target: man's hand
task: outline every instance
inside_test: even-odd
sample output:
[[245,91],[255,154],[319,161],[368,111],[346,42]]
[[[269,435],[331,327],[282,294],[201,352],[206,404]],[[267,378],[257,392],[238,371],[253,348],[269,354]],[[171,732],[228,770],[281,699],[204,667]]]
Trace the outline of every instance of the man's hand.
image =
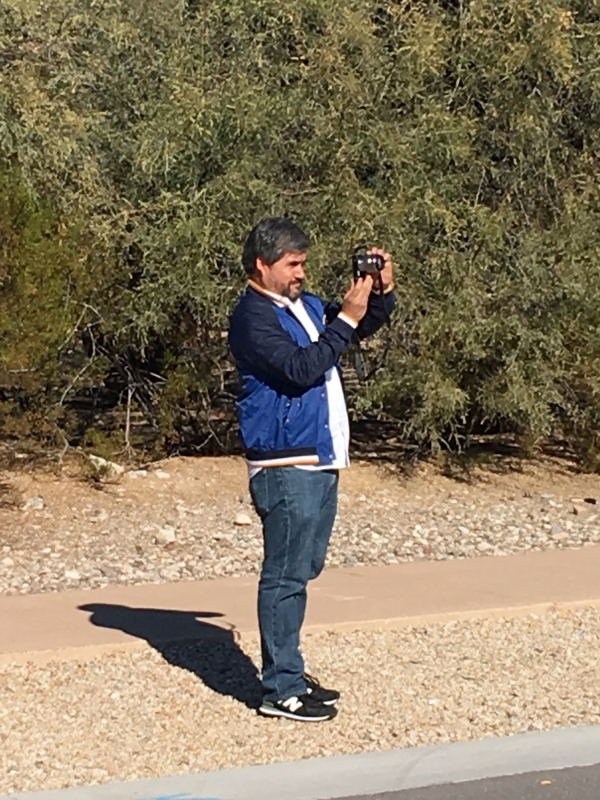
[[[383,270],[379,273],[383,287],[384,292],[393,285],[393,262],[391,254],[380,248],[373,248],[368,251],[371,254],[380,255],[384,260],[385,265]],[[377,292],[380,291],[381,287],[378,278],[373,281],[373,290]]]
[[344,298],[341,311],[345,313],[358,323],[366,314],[368,305],[369,297],[373,287],[373,277],[368,273],[364,278],[360,278],[353,283]]

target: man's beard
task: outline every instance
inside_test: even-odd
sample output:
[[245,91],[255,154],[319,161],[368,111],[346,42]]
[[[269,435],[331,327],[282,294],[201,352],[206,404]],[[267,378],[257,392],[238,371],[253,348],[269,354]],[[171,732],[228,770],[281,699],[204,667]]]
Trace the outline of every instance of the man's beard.
[[293,302],[297,300],[301,296],[302,292],[302,282],[298,283],[295,283],[288,286],[284,295],[286,297]]

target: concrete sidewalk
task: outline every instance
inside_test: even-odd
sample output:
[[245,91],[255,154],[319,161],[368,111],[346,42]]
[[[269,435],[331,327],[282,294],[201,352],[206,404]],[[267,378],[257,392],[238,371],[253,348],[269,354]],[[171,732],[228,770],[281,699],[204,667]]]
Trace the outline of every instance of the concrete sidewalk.
[[[542,613],[549,608],[600,605],[600,547],[593,546],[575,550],[557,550],[504,557],[492,557],[446,561],[425,561],[385,566],[327,570],[311,588],[306,629],[389,628],[459,619]],[[233,631],[241,636],[256,633],[256,576],[208,581],[134,586],[108,586],[102,589],[45,594],[0,597],[0,662],[43,661],[53,659],[92,657],[103,651],[143,646],[144,640],[165,641],[223,635],[224,631]]]

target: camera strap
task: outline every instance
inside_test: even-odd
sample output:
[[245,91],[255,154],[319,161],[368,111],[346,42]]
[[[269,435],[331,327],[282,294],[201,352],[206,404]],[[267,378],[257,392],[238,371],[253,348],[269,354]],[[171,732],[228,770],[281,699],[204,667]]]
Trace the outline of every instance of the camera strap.
[[[386,320],[384,324],[387,326],[387,335],[384,344],[383,352],[377,362],[369,372],[366,371],[365,363],[359,339],[355,341],[354,357],[354,366],[357,377],[360,382],[366,382],[371,378],[384,366],[391,347],[391,317],[386,309]],[[383,281],[380,273],[377,273],[377,279],[379,286],[380,297],[384,298],[384,292]]]
[[354,345],[354,366],[357,377],[360,382],[364,382],[367,378],[364,360],[359,341]]

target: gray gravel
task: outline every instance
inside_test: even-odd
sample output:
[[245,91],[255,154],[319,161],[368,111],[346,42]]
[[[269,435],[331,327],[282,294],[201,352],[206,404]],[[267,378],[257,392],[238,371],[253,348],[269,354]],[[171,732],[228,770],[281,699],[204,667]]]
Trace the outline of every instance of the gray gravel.
[[[0,507],[0,592],[12,594],[99,587],[110,583],[129,584],[201,579],[258,572],[261,556],[260,524],[249,502],[245,464],[239,459],[224,459],[175,459],[148,471],[127,472],[102,485],[100,491],[81,481],[41,474],[2,476],[20,499],[15,505]],[[600,542],[600,476],[579,475],[552,464],[506,475],[480,472],[469,485],[442,477],[432,468],[423,468],[410,479],[361,463],[342,473],[339,514],[328,559],[328,566],[393,563],[421,559],[448,559],[517,553],[521,551],[577,547]]]
[[584,724],[597,724],[600,717],[600,610],[583,611],[509,620],[462,622],[392,631],[311,634],[305,637],[304,648],[310,670],[343,693],[339,716],[331,723],[308,725],[258,717],[252,707],[258,699],[256,639],[248,638],[243,644],[207,642],[179,643],[162,649],[109,655],[84,662],[0,666],[0,793],[148,777],[342,753],[354,753],[477,738]]

